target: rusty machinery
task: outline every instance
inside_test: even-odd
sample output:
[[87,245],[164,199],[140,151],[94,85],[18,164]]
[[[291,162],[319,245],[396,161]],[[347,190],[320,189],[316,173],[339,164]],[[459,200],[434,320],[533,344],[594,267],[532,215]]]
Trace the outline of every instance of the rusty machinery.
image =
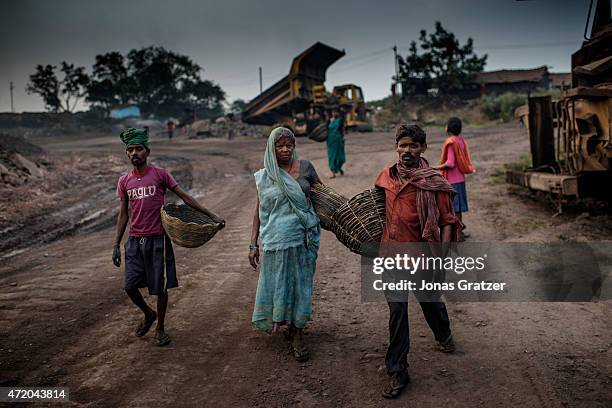
[[367,115],[368,111],[365,104],[361,88],[353,83],[334,87],[331,93],[327,92],[324,84],[328,67],[346,54],[344,52],[318,42],[293,59],[289,74],[256,97],[245,106],[242,113],[242,119],[245,123],[270,126],[279,125],[290,127],[297,135],[306,136],[323,130],[329,110],[333,107],[341,107],[345,115],[345,124],[349,129],[364,130],[371,130]]
[[[591,2],[584,41],[581,48],[572,55],[571,85],[561,90],[560,99],[555,101],[549,96],[529,97],[527,106],[517,109],[516,114],[528,130],[531,149],[532,167],[522,171],[506,171],[507,182],[550,193],[555,199],[561,212],[563,203],[569,199],[581,197],[595,197],[610,200],[612,175],[612,31],[611,10],[612,0],[598,0],[595,5],[592,23],[590,17],[595,2]],[[591,22],[591,36],[585,36]]]

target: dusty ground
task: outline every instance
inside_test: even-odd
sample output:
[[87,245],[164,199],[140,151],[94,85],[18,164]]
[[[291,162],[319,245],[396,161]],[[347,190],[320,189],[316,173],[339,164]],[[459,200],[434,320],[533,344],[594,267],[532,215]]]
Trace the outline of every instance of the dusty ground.
[[[330,233],[324,232],[316,276],[313,320],[306,332],[313,359],[305,364],[295,363],[282,340],[253,330],[250,320],[258,273],[249,266],[247,258],[251,216],[255,194],[252,172],[261,166],[265,141],[256,139],[152,141],[152,158],[176,173],[178,180],[207,206],[225,217],[228,227],[200,249],[176,248],[180,288],[171,291],[167,328],[174,342],[164,349],[155,348],[151,334],[139,340],[131,334],[140,317],[122,291],[122,271],[111,264],[113,224],[117,203],[114,193],[116,179],[128,165],[117,137],[84,140],[39,141],[59,172],[46,181],[11,190],[12,204],[0,220],[0,386],[69,386],[72,406],[271,406],[383,406],[456,407],[477,406],[574,407],[610,407],[612,399],[612,305],[608,302],[595,303],[453,304],[448,306],[459,351],[452,355],[439,354],[418,307],[411,305],[412,345],[410,359],[413,382],[399,401],[387,402],[379,396],[386,377],[381,369],[387,341],[387,307],[383,304],[365,304],[360,301],[359,257],[346,250]],[[504,163],[515,161],[528,151],[527,138],[515,127],[466,131],[479,172],[469,179],[470,211],[465,219],[473,241],[541,241],[610,239],[612,224],[610,216],[566,214],[552,218],[553,211],[523,195],[512,193],[497,175]],[[370,187],[379,169],[394,160],[392,134],[375,133],[348,135],[346,177],[324,181],[348,197]],[[300,156],[312,160],[321,175],[326,175],[325,145],[299,139]],[[441,138],[440,129],[430,131],[429,158],[438,158]]]

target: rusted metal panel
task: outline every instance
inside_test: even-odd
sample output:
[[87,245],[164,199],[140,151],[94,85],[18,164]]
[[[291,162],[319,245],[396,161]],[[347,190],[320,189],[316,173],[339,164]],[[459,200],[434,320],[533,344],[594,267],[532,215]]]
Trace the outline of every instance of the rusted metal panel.
[[536,190],[545,191],[560,194],[566,196],[578,196],[578,180],[577,176],[562,175],[538,172],[525,172],[525,185],[529,188]]
[[571,196],[578,197],[579,193],[577,176],[564,175],[540,172],[520,171],[512,170],[506,172],[506,181],[510,184],[518,185],[523,187],[527,187],[533,190],[548,192],[564,196]]
[[552,110],[552,101],[550,96],[545,96],[541,97],[530,97],[528,101],[529,111],[528,121],[529,121],[528,129],[530,138],[530,142],[533,166],[537,167],[549,165],[555,163],[555,155],[553,129]]
[[601,98],[604,99],[608,98],[612,98],[612,86],[603,86],[598,88],[590,87],[578,87],[572,88],[562,93],[562,97],[567,98],[593,98],[597,99]]
[[525,172],[510,172],[506,176],[508,182],[561,196],[591,197],[602,196],[612,199],[612,194],[607,194],[612,177],[612,17],[610,13],[612,0],[598,0],[590,37],[586,38],[580,49],[573,53],[571,62],[572,70],[571,88],[562,90],[560,99],[551,105],[550,99],[530,98],[527,112],[522,108],[516,109],[515,114],[525,124],[529,131],[533,168]]
[[509,170],[505,172],[506,178],[506,182],[510,184],[526,187],[525,182],[524,171],[510,170]]

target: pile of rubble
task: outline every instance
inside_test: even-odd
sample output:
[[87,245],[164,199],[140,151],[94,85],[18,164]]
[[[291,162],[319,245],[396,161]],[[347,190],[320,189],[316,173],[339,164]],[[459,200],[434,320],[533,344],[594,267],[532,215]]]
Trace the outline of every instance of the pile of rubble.
[[186,126],[186,134],[189,139],[195,139],[213,137],[220,137],[230,139],[235,137],[242,136],[257,138],[261,138],[267,136],[265,127],[246,124],[239,120],[226,117],[220,117],[213,121],[208,119],[198,120]]
[[33,179],[43,179],[48,170],[45,168],[52,164],[46,159],[44,150],[38,146],[30,143],[21,137],[12,136],[5,134],[0,134],[0,187],[20,186],[29,182]]

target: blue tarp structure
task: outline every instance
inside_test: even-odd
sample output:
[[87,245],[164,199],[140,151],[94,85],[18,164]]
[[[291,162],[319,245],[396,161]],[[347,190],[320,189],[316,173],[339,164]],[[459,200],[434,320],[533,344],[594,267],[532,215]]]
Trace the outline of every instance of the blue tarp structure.
[[118,107],[110,111],[110,117],[116,119],[122,119],[130,117],[139,117],[141,114],[139,107],[135,105],[128,105],[130,106]]

